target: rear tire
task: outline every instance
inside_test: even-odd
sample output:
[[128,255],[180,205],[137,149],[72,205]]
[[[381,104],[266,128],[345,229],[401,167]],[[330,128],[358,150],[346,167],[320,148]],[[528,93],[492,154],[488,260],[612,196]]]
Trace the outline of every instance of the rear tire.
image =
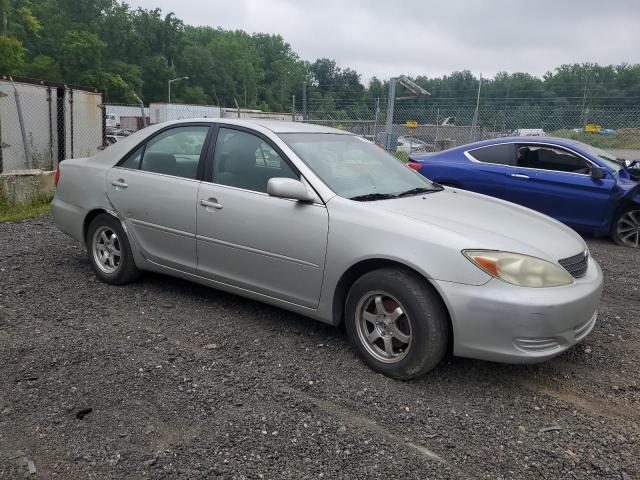
[[611,236],[616,244],[632,248],[640,248],[640,205],[631,205],[621,210],[616,217],[612,225]]
[[374,370],[392,378],[405,380],[421,376],[434,368],[440,361],[446,352],[449,336],[449,323],[447,311],[441,299],[426,281],[414,273],[404,269],[384,268],[367,273],[359,278],[352,286],[346,301],[345,316],[345,325],[349,338],[361,359]]
[[90,263],[97,277],[104,282],[114,285],[122,285],[137,280],[142,274],[135,264],[127,236],[118,219],[108,214],[100,214],[93,219],[89,226],[87,233],[87,250]]

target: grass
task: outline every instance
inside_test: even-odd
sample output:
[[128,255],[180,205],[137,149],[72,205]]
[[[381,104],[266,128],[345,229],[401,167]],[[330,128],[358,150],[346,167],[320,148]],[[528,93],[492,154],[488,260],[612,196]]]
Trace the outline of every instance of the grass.
[[39,194],[26,203],[18,203],[12,202],[4,198],[0,197],[0,222],[17,222],[25,219],[34,218],[48,213],[50,209],[50,204],[53,197],[51,194]]
[[640,149],[640,136],[634,135],[603,135],[581,132],[576,132],[572,130],[558,130],[551,133],[552,136],[578,140],[598,148],[625,149]]
[[405,164],[409,162],[409,154],[406,152],[398,151],[389,152],[392,154],[392,155]]

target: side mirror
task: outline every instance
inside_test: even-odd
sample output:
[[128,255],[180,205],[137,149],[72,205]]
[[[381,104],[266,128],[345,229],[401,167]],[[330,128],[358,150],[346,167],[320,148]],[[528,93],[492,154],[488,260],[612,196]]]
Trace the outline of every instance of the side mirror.
[[316,198],[301,181],[289,178],[274,177],[268,180],[267,187],[267,193],[271,196],[281,198],[297,200],[303,202],[311,202]]
[[597,166],[593,166],[590,171],[591,177],[594,180],[599,180],[605,177],[605,170],[602,168]]

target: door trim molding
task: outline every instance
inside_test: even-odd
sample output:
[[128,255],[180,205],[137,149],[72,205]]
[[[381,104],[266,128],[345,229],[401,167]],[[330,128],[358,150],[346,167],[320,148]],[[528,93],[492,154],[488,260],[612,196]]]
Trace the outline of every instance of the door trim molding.
[[320,266],[316,264],[299,259],[267,251],[262,250],[247,246],[224,241],[201,235],[196,235],[196,240],[199,241],[243,251],[280,260],[285,261],[310,268],[318,269]]
[[136,219],[131,218],[130,222],[134,225],[159,231],[187,238],[194,239],[196,238],[196,234],[187,232],[156,224]]

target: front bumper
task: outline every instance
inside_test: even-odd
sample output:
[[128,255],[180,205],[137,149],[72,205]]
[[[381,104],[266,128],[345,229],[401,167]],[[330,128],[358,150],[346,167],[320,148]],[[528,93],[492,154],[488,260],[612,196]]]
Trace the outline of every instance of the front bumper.
[[529,288],[516,286],[494,279],[481,286],[473,286],[436,280],[436,286],[442,294],[451,316],[454,340],[454,354],[458,356],[508,363],[535,363],[554,357],[577,343],[587,336],[595,325],[602,290],[603,274],[596,261],[590,258],[587,273],[570,286],[546,288]]

